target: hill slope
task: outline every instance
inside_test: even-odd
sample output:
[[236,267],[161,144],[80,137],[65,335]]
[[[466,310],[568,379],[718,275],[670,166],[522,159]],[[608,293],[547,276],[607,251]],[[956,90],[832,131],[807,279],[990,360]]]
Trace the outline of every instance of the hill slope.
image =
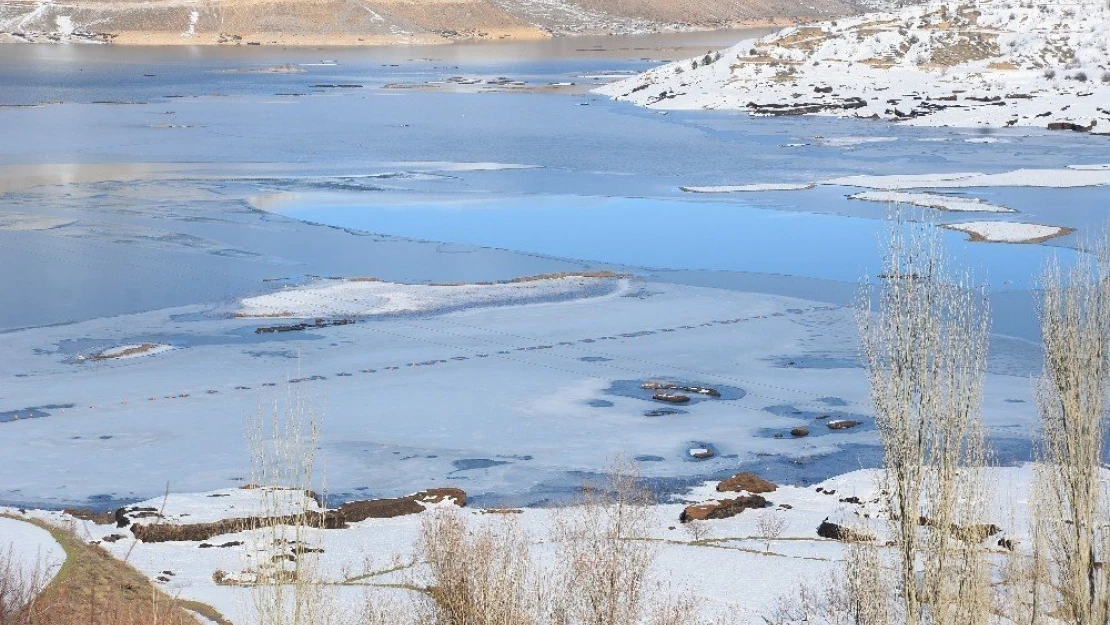
[[922,125],[982,126],[1036,126],[1110,133],[1110,6],[1103,0],[1079,0],[1065,4],[1026,3],[1013,0],[975,0],[960,2],[933,2],[888,13],[879,13],[782,30],[761,39],[745,41],[715,56],[669,64],[637,77],[602,87],[598,92],[645,106],[669,109],[742,109],[758,114],[790,115],[815,114],[884,118]]
[[738,25],[772,23],[786,24],[860,12],[863,0],[815,0],[802,5],[788,0],[8,0],[0,4],[0,41],[99,41],[121,43],[184,44],[316,44],[431,43],[463,39],[522,39],[581,33],[633,33],[685,28],[716,28]]

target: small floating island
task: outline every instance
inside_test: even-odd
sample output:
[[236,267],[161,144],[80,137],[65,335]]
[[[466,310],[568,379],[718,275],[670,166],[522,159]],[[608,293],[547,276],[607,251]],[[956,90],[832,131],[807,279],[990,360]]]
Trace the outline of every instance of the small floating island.
[[77,356],[75,360],[82,362],[92,362],[112,360],[123,360],[158,354],[174,349],[172,345],[156,343],[142,343],[113,347],[90,354]]

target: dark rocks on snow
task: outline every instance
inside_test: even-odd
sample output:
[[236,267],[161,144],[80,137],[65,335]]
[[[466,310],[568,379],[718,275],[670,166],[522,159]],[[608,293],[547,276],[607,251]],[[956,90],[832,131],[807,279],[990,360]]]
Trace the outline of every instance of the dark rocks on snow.
[[850,542],[858,542],[875,540],[872,536],[866,534],[835,523],[830,522],[827,517],[819,526],[817,530],[818,536],[829,539]]
[[1084,126],[1070,122],[1052,122],[1047,125],[1047,130],[1058,130],[1080,132],[1090,132],[1097,124],[1097,120],[1093,120],[1090,125]]
[[679,404],[688,403],[690,400],[689,396],[677,393],[663,392],[658,392],[653,394],[652,399],[658,401]]

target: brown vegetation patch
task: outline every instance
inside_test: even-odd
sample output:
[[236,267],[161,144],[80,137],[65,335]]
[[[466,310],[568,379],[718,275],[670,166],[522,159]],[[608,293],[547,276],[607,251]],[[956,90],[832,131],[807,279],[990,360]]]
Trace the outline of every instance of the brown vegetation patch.
[[308,518],[304,521],[297,516],[249,517],[226,519],[209,523],[183,524],[171,524],[159,523],[147,525],[133,524],[130,529],[136,538],[148,543],[186,541],[195,542],[204,541],[217,536],[263,527],[278,525],[294,525],[303,521],[307,526],[328,529],[340,529],[346,527],[342,515],[331,512],[306,511],[303,515]]
[[687,506],[680,515],[680,521],[684,523],[695,521],[730,518],[739,514],[748,509],[761,509],[767,507],[768,503],[766,499],[760,495],[747,495],[732,499],[726,499]]
[[754,474],[749,472],[742,472],[720,482],[716,487],[717,492],[739,492],[744,491],[755,494],[759,494],[777,491],[777,485]]
[[393,499],[385,499],[351,502],[343,504],[338,510],[339,517],[347,522],[357,522],[371,518],[390,518],[419,513],[426,509],[426,505],[450,500],[460,507],[466,506],[467,496],[463,490],[455,488],[437,488],[422,491],[410,496]]

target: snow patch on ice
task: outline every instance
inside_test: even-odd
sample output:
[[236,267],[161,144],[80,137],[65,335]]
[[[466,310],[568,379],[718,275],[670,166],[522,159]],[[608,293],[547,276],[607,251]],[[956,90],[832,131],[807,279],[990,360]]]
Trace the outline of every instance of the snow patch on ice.
[[446,285],[402,284],[360,279],[324,280],[302,287],[292,288],[242,300],[236,315],[240,317],[263,318],[307,318],[328,316],[359,317],[438,312],[556,300],[575,299],[608,295],[627,288],[627,280],[601,277],[565,276],[498,283]]
[[872,191],[850,195],[850,199],[878,202],[890,204],[903,204],[956,212],[981,212],[1008,213],[1017,212],[1010,208],[998,205],[990,204],[974,197],[956,196],[927,193],[911,193],[880,191]]
[[1060,236],[1070,234],[1072,230],[1064,227],[1017,222],[985,221],[977,221],[952,224],[946,224],[942,227],[967,233],[971,236],[972,240],[991,242],[1018,243],[1036,243]]
[[78,355],[76,360],[91,360],[95,361],[110,360],[124,360],[150,356],[169,351],[174,349],[173,346],[165,344],[144,343],[138,344],[123,345],[103,350],[90,356]]
[[885,190],[928,188],[1014,187],[1072,188],[1110,185],[1110,169],[1072,167],[1061,169],[1022,169],[997,174],[965,173],[909,175],[856,175],[825,180],[820,184],[861,187]]
[[729,186],[682,186],[679,190],[690,193],[711,194],[721,194],[745,192],[783,191],[812,189],[816,186],[813,184],[791,183],[760,183],[756,184]]

